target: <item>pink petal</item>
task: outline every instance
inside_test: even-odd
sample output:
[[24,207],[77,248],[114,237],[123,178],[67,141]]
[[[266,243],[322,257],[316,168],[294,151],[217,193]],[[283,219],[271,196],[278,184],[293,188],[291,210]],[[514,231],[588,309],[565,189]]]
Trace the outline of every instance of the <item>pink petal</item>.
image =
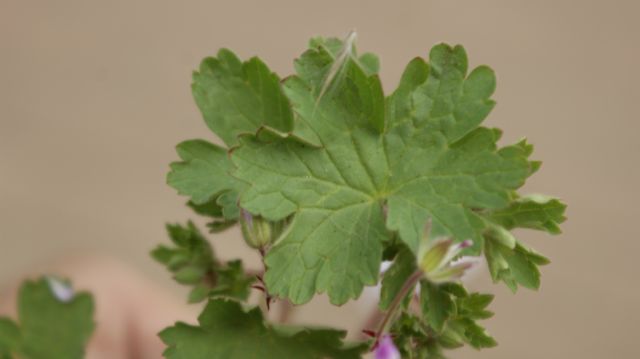
[[381,339],[376,348],[375,353],[375,359],[401,359],[401,356],[393,341],[389,335],[384,335]]

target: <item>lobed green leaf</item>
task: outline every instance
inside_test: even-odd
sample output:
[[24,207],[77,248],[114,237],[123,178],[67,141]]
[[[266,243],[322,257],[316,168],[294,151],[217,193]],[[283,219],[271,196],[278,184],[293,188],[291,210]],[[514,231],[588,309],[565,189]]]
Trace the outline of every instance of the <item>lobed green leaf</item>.
[[22,284],[18,296],[18,323],[6,318],[0,318],[0,358],[10,358],[15,357],[35,359],[66,359],[83,358],[85,354],[85,348],[95,326],[93,319],[94,305],[92,297],[88,294],[83,292],[74,294],[69,300],[58,299],[46,279],[40,279],[36,281],[28,280]]
[[[389,230],[397,231],[404,242],[415,253],[424,235],[425,224],[431,219],[434,235],[449,235],[459,240],[471,238],[476,241],[476,251],[480,251],[485,222],[473,209],[480,208],[501,208],[507,205],[510,192],[520,186],[532,171],[526,153],[515,146],[497,149],[498,131],[477,127],[493,106],[490,96],[495,85],[492,72],[486,67],[477,68],[466,78],[466,56],[462,48],[439,45],[431,51],[431,67],[417,59],[411,63],[398,90],[387,101],[388,111],[379,94],[381,86],[376,75],[369,75],[356,61],[346,60],[341,76],[323,93],[325,78],[335,59],[331,51],[322,46],[308,50],[296,62],[297,75],[286,80],[285,91],[300,119],[317,136],[320,147],[308,146],[289,139],[264,143],[254,136],[245,136],[231,158],[236,167],[233,175],[251,185],[241,195],[241,207],[274,221],[295,213],[290,229],[266,257],[268,270],[265,278],[270,291],[298,303],[305,303],[316,292],[327,292],[335,305],[360,295],[363,286],[375,283],[383,244],[389,237]],[[381,210],[385,205],[388,209],[386,221]],[[384,115],[386,124],[377,120]]]
[[[384,246],[397,236],[415,257],[426,238],[451,237],[458,241],[473,239],[474,245],[466,254],[478,254],[490,247],[493,274],[512,283],[520,281],[535,287],[536,269],[523,262],[521,253],[510,255],[492,242],[514,249],[517,241],[509,231],[517,226],[557,232],[565,206],[556,200],[517,196],[515,192],[541,164],[529,159],[533,148],[524,141],[500,148],[497,144],[502,132],[480,126],[494,106],[495,74],[484,65],[469,71],[466,51],[460,46],[437,45],[431,50],[428,62],[418,57],[409,63],[396,90],[385,98],[377,73],[380,61],[373,54],[358,55],[351,40],[312,38],[309,48],[295,62],[296,73],[282,83],[256,58],[243,63],[228,50],[222,50],[216,58],[206,59],[194,77],[194,95],[208,125],[231,148],[230,155],[222,148],[197,142],[183,145],[182,162],[173,164],[168,182],[198,206],[213,200],[222,210],[224,219],[211,224],[212,231],[225,228],[238,216],[238,206],[271,222],[291,218],[289,225],[265,257],[267,268],[264,280],[270,292],[300,305],[310,300],[314,294],[326,292],[332,303],[339,305],[360,295],[364,286],[376,284]],[[393,291],[390,278],[384,287],[386,302]],[[190,147],[206,148],[202,156],[193,156]],[[485,238],[491,238],[492,244],[484,244]]]

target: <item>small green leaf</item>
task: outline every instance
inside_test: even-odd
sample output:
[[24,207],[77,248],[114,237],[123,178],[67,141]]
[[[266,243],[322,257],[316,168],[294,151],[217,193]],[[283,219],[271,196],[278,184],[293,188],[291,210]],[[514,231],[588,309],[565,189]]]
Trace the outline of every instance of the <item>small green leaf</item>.
[[[490,272],[494,282],[503,281],[514,293],[520,285],[530,289],[538,289],[540,285],[540,273],[538,266],[548,264],[550,260],[519,243],[509,231],[514,228],[527,228],[546,231],[552,234],[560,233],[559,224],[565,220],[564,213],[566,206],[557,199],[539,195],[520,197],[513,195],[514,199],[504,208],[483,213],[488,230],[484,232],[485,242],[484,253],[488,263]],[[520,142],[522,151],[531,152],[531,147],[524,142]]]
[[161,245],[152,250],[151,255],[155,260],[163,264],[167,265],[172,259],[174,252],[173,250],[165,246]]
[[255,281],[255,277],[246,274],[241,260],[234,260],[226,263],[226,265],[216,268],[215,285],[209,293],[210,297],[222,296],[241,300],[245,300],[249,297],[251,284]]
[[217,202],[217,198],[214,198],[204,203],[197,204],[192,201],[187,202],[187,206],[191,208],[195,212],[200,215],[212,218],[218,218],[223,217],[222,208]]
[[444,359],[441,342],[441,336],[436,336],[423,320],[423,318],[405,311],[401,313],[393,325],[390,331],[393,337],[394,342],[400,351],[402,358],[419,359]]
[[417,269],[415,256],[411,251],[403,247],[396,256],[393,263],[385,273],[383,277],[379,304],[380,310],[387,310],[394,299],[398,294],[406,281]]
[[443,329],[447,320],[455,314],[456,310],[456,306],[449,293],[443,290],[436,284],[431,283],[425,279],[421,283],[421,305],[423,314],[426,318],[428,325],[437,332],[441,332]]
[[559,224],[565,221],[564,213],[566,209],[566,205],[562,203],[557,199],[540,195],[531,195],[518,198],[511,203],[508,207],[491,212],[489,216],[491,220],[507,229],[520,228],[527,228],[546,231],[552,234],[560,234]]
[[206,268],[191,266],[186,266],[175,272],[174,279],[178,282],[182,284],[195,284],[202,281],[203,278],[206,273]]
[[473,293],[465,297],[460,297],[457,302],[457,308],[459,315],[467,317],[474,320],[483,319],[487,319],[493,316],[493,312],[486,310],[486,308],[493,300],[495,296],[488,294]]
[[210,297],[222,296],[246,300],[249,295],[250,287],[255,279],[251,276],[245,273],[242,262],[238,260],[223,262],[216,259],[212,248],[207,240],[191,221],[186,226],[178,225],[167,225],[167,230],[175,247],[160,245],[151,252],[152,257],[162,264],[166,265],[168,270],[172,272],[175,280],[182,284],[194,286],[189,295],[188,302],[193,303],[198,302]]
[[198,303],[208,298],[211,289],[206,285],[205,284],[201,284],[196,286],[190,291],[188,298],[188,303]]
[[209,230],[210,233],[219,233],[237,224],[237,220],[222,220],[216,221],[218,220],[207,223],[206,225]]
[[439,288],[444,291],[449,293],[454,296],[460,298],[464,298],[470,295],[468,293],[467,291],[461,283],[451,282],[447,282],[439,285]]
[[[214,219],[206,224],[210,231],[210,233],[218,233],[230,228],[236,224],[239,216],[238,195],[237,190],[223,189],[222,192],[214,196],[206,202],[202,204],[195,204],[192,200],[186,204],[193,209],[196,213]],[[228,187],[232,187],[230,183]],[[228,174],[224,173],[223,176]],[[237,183],[235,186],[239,186]]]
[[486,331],[486,330],[469,318],[459,318],[454,320],[453,320],[448,324],[449,330],[461,337],[466,342],[474,348],[478,349],[495,347],[497,343]]
[[261,311],[257,307],[246,312],[238,302],[219,299],[210,301],[199,318],[199,327],[180,323],[161,332],[160,337],[168,347],[164,353],[166,359],[217,359],[233,359],[262,358],[266,359],[297,358],[322,359],[327,358],[344,359],[359,358],[367,349],[367,345],[349,346],[342,341],[347,332],[328,329],[273,328],[265,324]]
[[517,289],[518,285],[531,289],[538,289],[540,285],[540,272],[537,266],[548,264],[548,259],[519,243],[512,249],[505,246],[488,235],[485,245],[485,254],[491,275],[494,281],[503,281],[514,293]]

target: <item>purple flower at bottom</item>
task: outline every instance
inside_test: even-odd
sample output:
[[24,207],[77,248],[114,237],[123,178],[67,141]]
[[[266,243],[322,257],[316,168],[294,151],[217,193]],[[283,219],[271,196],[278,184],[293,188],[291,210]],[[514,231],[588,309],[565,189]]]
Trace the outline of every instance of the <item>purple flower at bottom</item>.
[[401,359],[401,356],[393,341],[389,335],[384,335],[381,339],[377,346],[375,350],[375,359]]

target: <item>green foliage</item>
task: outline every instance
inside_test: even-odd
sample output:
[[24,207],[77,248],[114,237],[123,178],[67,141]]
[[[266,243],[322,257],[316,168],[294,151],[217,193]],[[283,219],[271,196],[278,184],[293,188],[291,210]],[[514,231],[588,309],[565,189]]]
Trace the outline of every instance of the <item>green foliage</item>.
[[78,293],[67,299],[60,299],[56,297],[50,283],[45,278],[35,281],[26,281],[20,289],[18,299],[18,319],[17,323],[8,318],[0,318],[0,358],[55,359],[64,359],[83,358],[87,342],[94,329],[93,315],[94,305],[92,297],[86,293]]
[[474,293],[470,294],[460,285],[451,283],[436,285],[425,280],[421,281],[421,316],[404,310],[395,322],[390,331],[404,358],[421,358],[428,359],[445,357],[444,351],[467,344],[477,349],[492,347],[496,345],[495,340],[486,333],[485,329],[477,324],[477,320],[490,318],[494,314],[485,309],[493,299],[493,295]]
[[387,310],[394,299],[400,292],[404,284],[413,273],[417,270],[416,259],[409,249],[403,248],[397,254],[393,263],[385,273],[382,282],[379,306],[381,310]]
[[565,220],[564,213],[566,206],[558,200],[540,195],[515,197],[507,207],[493,211],[489,211],[484,214],[489,228],[484,234],[485,240],[484,254],[487,260],[493,281],[503,281],[512,291],[516,291],[519,285],[531,289],[538,289],[540,285],[540,272],[538,266],[548,264],[549,260],[533,250],[528,248],[518,241],[508,230],[516,228],[527,228],[545,231],[551,234],[560,234],[559,224]]
[[512,249],[489,236],[485,246],[485,252],[491,275],[494,281],[503,281],[514,293],[517,289],[518,285],[531,289],[538,289],[540,285],[540,272],[537,266],[548,264],[549,260],[532,250],[526,248],[518,242]]
[[[519,286],[535,289],[541,284],[539,267],[549,261],[517,240],[510,230],[524,228],[559,234],[566,206],[557,199],[538,195],[522,196],[516,192],[541,165],[530,158],[534,148],[524,140],[505,146],[497,145],[502,131],[481,126],[495,104],[491,98],[496,86],[494,71],[483,65],[469,71],[466,53],[462,46],[436,45],[430,52],[427,60],[417,57],[408,64],[395,91],[385,96],[378,76],[379,62],[374,54],[357,55],[351,34],[346,40],[313,38],[308,48],[295,62],[295,74],[282,80],[256,57],[243,62],[230,51],[223,48],[215,58],[205,58],[193,79],[193,95],[208,126],[225,145],[221,147],[202,140],[183,141],[177,148],[181,161],[172,163],[168,183],[190,199],[189,205],[200,214],[212,219],[208,226],[213,233],[224,230],[240,221],[245,242],[262,253],[266,270],[263,283],[267,298],[281,297],[295,304],[307,303],[316,293],[326,293],[333,304],[340,305],[361,295],[364,286],[378,284],[381,260],[394,260],[383,276],[379,307],[394,319],[390,327],[404,356],[412,358],[443,358],[443,350],[467,344],[478,349],[497,345],[476,321],[493,315],[486,309],[493,296],[468,292],[460,285],[448,282],[464,272],[465,265],[451,262],[462,255],[485,255],[493,281],[503,281],[514,290]],[[242,312],[236,302],[211,301],[198,328],[180,324],[162,333],[168,348],[166,355],[171,358],[222,356],[224,349],[247,356],[267,353],[297,353],[271,347],[284,340],[292,348],[300,346],[299,331],[291,337],[265,324],[257,311]],[[208,242],[192,233],[200,244],[184,261],[184,249],[157,248],[154,256],[170,267],[178,281],[195,285],[190,298],[195,302],[211,296],[211,288],[202,283],[211,269],[221,277]],[[433,238],[444,242],[437,266],[421,280],[420,315],[412,314],[413,285],[419,278],[417,256],[435,244]],[[233,311],[240,317],[251,317],[251,327],[275,341],[266,343],[250,334],[231,317],[222,315],[220,307]],[[243,269],[237,264],[229,281],[235,284]],[[235,337],[248,339],[247,346],[238,345]],[[215,319],[232,330],[228,336]],[[306,357],[332,355],[311,351]]]
[[[418,57],[409,64],[396,91],[384,99],[373,55],[362,58],[336,40],[313,39],[310,48],[295,63],[297,74],[290,77],[267,98],[264,91],[248,90],[253,83],[246,68],[255,58],[243,64],[224,49],[215,60],[206,60],[194,81],[194,95],[210,128],[229,146],[234,146],[229,159],[221,148],[211,146],[209,157],[198,159],[180,154],[184,162],[172,166],[169,183],[198,203],[225,191],[239,193],[241,207],[270,221],[278,221],[293,215],[289,228],[267,255],[265,281],[271,292],[299,304],[307,302],[315,293],[326,292],[335,305],[360,296],[363,286],[376,284],[383,245],[394,231],[415,254],[423,237],[424,225],[431,220],[432,236],[449,236],[457,240],[474,239],[474,253],[481,252],[485,232],[494,226],[514,227],[510,220],[521,221],[527,227],[551,226],[540,214],[524,214],[527,208],[509,207],[513,193],[540,164],[528,160],[532,147],[524,142],[500,148],[496,144],[501,131],[479,126],[495,104],[490,98],[495,88],[495,76],[488,67],[481,66],[468,73],[466,53],[461,46],[438,45],[431,50],[429,64]],[[243,78],[245,83],[222,92],[223,84]],[[238,112],[243,101],[255,103],[251,111]],[[488,211],[495,211],[489,220],[483,214]],[[296,114],[290,122],[289,108]],[[274,86],[274,74],[268,84]],[[186,152],[182,144],[178,152]]]
[[[180,160],[172,163],[166,182],[188,198],[188,206],[207,219],[210,232],[219,233],[239,223],[248,247],[259,250],[266,270],[264,277],[246,272],[240,260],[218,261],[210,244],[193,223],[166,226],[173,245],[159,245],[151,255],[167,267],[177,282],[192,287],[188,302],[208,301],[197,326],[178,323],[160,333],[167,359],[226,358],[360,358],[373,343],[346,344],[344,331],[268,325],[260,308],[245,309],[239,301],[248,301],[251,286],[263,291],[267,306],[275,296],[297,304],[307,303],[316,293],[326,293],[333,304],[340,305],[361,295],[364,286],[378,284],[381,260],[394,260],[383,276],[379,308],[387,311],[375,339],[388,330],[404,358],[444,359],[444,350],[467,345],[477,349],[496,346],[496,341],[476,322],[493,316],[487,309],[494,296],[468,292],[454,281],[466,270],[468,262],[453,263],[463,255],[485,255],[493,281],[502,281],[514,291],[520,286],[536,290],[540,285],[540,267],[550,261],[522,243],[510,231],[519,227],[559,234],[566,206],[557,199],[539,195],[522,196],[516,192],[542,163],[528,159],[534,148],[524,140],[511,145],[498,146],[502,131],[481,126],[494,106],[495,75],[489,67],[479,66],[469,72],[466,52],[461,46],[437,45],[430,50],[428,61],[418,56],[408,64],[395,91],[385,97],[378,74],[379,62],[374,54],[357,55],[353,33],[345,40],[314,38],[295,64],[295,74],[282,80],[257,57],[244,61],[225,48],[214,57],[204,59],[193,76],[192,93],[208,127],[215,133],[225,146],[198,139],[185,141],[176,146]],[[19,322],[0,317],[0,359],[16,358],[43,359],[81,358],[93,327],[93,299],[86,293],[73,294],[63,283],[44,279],[24,283],[19,294]],[[414,294],[419,281],[420,294]]]
[[404,311],[402,311],[390,331],[394,335],[393,339],[403,358],[410,359],[444,359],[443,348],[439,343],[438,338],[425,323],[420,316]]
[[187,226],[177,225],[166,225],[171,240],[174,246],[170,247],[161,245],[152,251],[153,258],[166,266],[168,270],[172,272],[175,280],[182,284],[194,286],[188,298],[190,303],[199,302],[210,297],[223,296],[245,300],[249,297],[250,287],[254,280],[251,276],[246,274],[241,261],[237,260],[224,263],[216,259],[209,243],[192,222],[188,222]]
[[221,49],[216,58],[210,57],[203,60],[200,66],[199,72],[194,72],[192,88],[195,100],[202,113],[206,123],[213,132],[219,135],[227,146],[234,146],[237,142],[237,136],[242,133],[255,133],[258,128],[266,126],[281,132],[290,132],[293,126],[293,114],[280,85],[280,81],[276,74],[272,73],[262,61],[255,57],[242,63],[231,50]]
[[327,358],[342,359],[359,358],[367,349],[367,345],[347,345],[342,340],[346,332],[328,329],[314,329],[273,327],[265,323],[260,309],[256,308],[245,311],[240,304],[234,301],[217,299],[210,301],[199,318],[199,326],[193,326],[182,323],[178,323],[160,333],[160,337],[168,346],[164,354],[167,359],[180,359],[184,358],[195,359],[246,359],[255,358],[266,359],[297,358],[322,359]]
[[237,203],[237,191],[245,186],[230,176],[229,171],[232,165],[225,150],[221,147],[210,143],[204,140],[189,140],[181,143],[177,146],[177,151],[182,161],[171,163],[171,171],[167,177],[167,182],[182,194],[190,196],[192,207],[198,212],[219,217],[217,213],[218,208],[223,217],[228,220],[236,219],[238,215]]
[[492,221],[502,226],[507,229],[520,228],[526,228],[546,231],[552,234],[558,234],[561,232],[559,226],[565,219],[564,212],[567,206],[556,199],[540,195],[531,195],[514,199],[507,207],[490,212],[489,217]]
[[421,301],[422,311],[425,316],[427,322],[432,329],[437,332],[442,332],[442,331],[447,320],[455,313],[456,309],[454,301],[451,295],[440,287],[425,280],[422,282],[421,291]]
[[0,317],[0,358],[3,359],[12,357],[11,354],[17,352],[21,340],[20,335],[20,330],[17,325],[14,321],[8,318],[4,317]]
[[440,345],[446,348],[461,346],[465,343],[477,349],[492,347],[498,345],[493,338],[487,334],[485,330],[477,324],[476,320],[491,318],[494,314],[486,309],[493,299],[493,295],[474,293],[468,294],[460,284],[450,283],[436,285],[422,280],[421,299],[422,314],[429,326],[441,339]]

